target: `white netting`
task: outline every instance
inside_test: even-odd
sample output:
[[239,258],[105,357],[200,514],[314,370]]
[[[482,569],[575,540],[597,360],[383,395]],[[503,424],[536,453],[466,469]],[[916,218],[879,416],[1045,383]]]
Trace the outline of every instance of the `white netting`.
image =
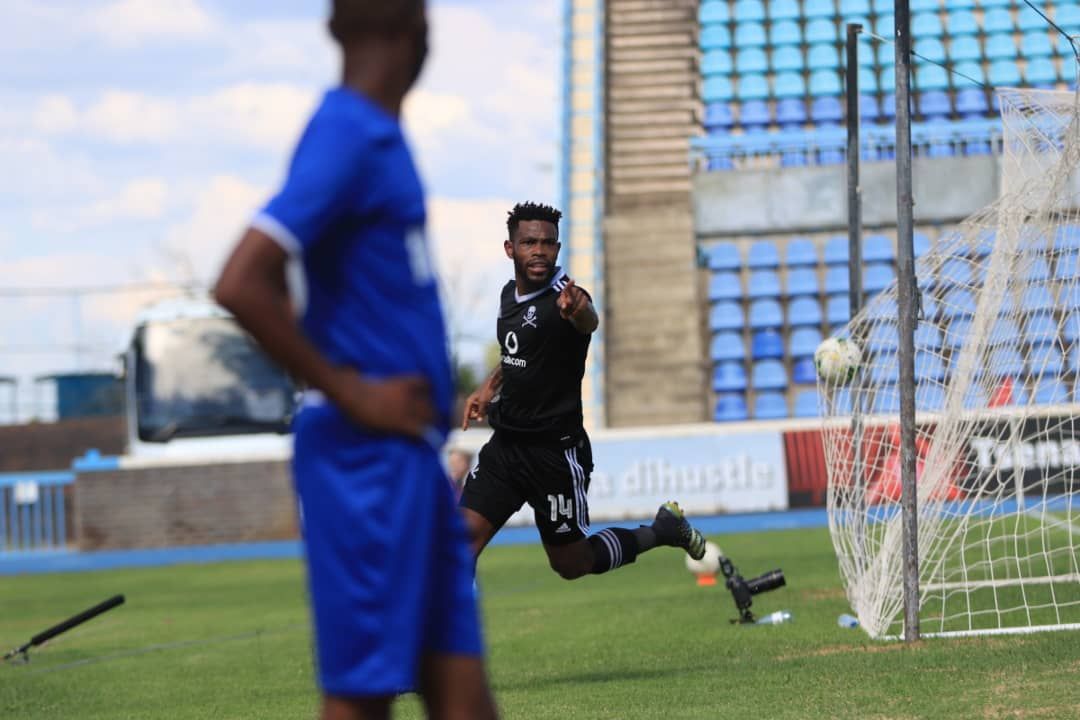
[[[1000,200],[941,237],[916,266],[922,310],[915,337],[920,625],[923,632],[1018,631],[1080,623],[1080,497],[1074,511],[1074,474],[1080,467],[1080,435],[1074,391],[1080,368],[1080,285],[1077,281],[1080,246],[1080,133],[1076,96],[1066,91],[1001,90],[1005,146]],[[863,375],[845,388],[821,383],[829,483],[829,523],[847,595],[864,628],[874,637],[902,634],[903,615],[897,291],[896,283],[868,303],[843,331],[864,349]]]

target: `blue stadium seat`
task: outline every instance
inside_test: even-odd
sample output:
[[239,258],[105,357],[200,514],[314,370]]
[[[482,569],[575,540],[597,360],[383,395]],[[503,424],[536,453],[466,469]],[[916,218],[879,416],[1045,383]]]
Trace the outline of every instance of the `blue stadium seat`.
[[801,297],[791,300],[788,308],[789,324],[792,327],[809,326],[820,326],[822,318],[820,305],[816,299],[805,297]]
[[[816,123],[823,125],[838,124],[843,117],[843,106],[840,99],[836,97],[825,97],[815,96],[811,102],[810,117]],[[815,78],[823,72],[825,76],[833,78],[838,89],[839,82],[836,78],[836,74],[828,71],[822,71],[811,76],[811,94],[814,95],[814,86]],[[822,86],[818,85],[819,91]]]
[[1059,227],[1056,231],[1054,248],[1060,250],[1076,250],[1080,249],[1080,225],[1069,224]]
[[1067,385],[1057,378],[1051,378],[1045,377],[1036,382],[1033,397],[1033,403],[1042,405],[1061,404],[1069,403],[1071,399]]
[[849,268],[845,265],[832,265],[827,268],[824,285],[824,290],[826,294],[848,293],[850,286],[850,277]]
[[752,100],[764,100],[768,98],[770,92],[767,80],[764,75],[745,75],[740,76],[736,93],[739,99],[743,101]]
[[941,358],[937,355],[933,353],[925,351],[918,351],[915,355],[914,366],[915,364],[915,376],[917,380],[923,380],[944,381],[947,376],[945,366]]
[[795,399],[794,417],[801,418],[806,418],[817,417],[819,414],[819,398],[816,390],[805,390],[798,393]]
[[726,25],[720,24],[710,24],[702,27],[699,37],[699,45],[703,50],[722,49],[731,47],[731,34]]
[[816,297],[819,293],[819,287],[816,269],[805,267],[788,269],[786,280],[785,293],[788,297],[807,296],[812,296]]
[[897,382],[898,378],[898,366],[897,355],[894,353],[885,353],[877,356],[874,363],[870,367],[870,378],[875,384],[882,385],[886,385]]
[[860,67],[857,74],[858,80],[858,89],[860,93],[860,99],[866,96],[867,93],[876,93],[878,90],[877,79],[877,75],[871,67]]
[[[884,66],[879,72],[879,85],[883,90],[888,89],[895,88],[895,67],[891,66]],[[889,93],[882,98],[882,112],[884,117],[891,118],[895,116],[895,94]]]
[[922,58],[916,57],[913,61],[918,64],[922,64],[923,59],[934,62],[943,63],[946,59],[946,54],[944,45],[941,39],[937,37],[924,37],[915,41],[913,51]]
[[[802,44],[802,30],[799,24],[794,20],[782,20],[772,23],[769,31],[770,43],[773,47],[773,51],[774,55],[780,48],[792,48],[799,50],[798,46]],[[786,69],[797,69],[795,68],[783,68]]]
[[736,55],[735,64],[736,69],[739,74],[764,73],[769,69],[768,58],[764,49],[755,47],[753,48],[744,48],[739,50]]
[[880,43],[875,50],[876,61],[876,65],[884,67],[891,67],[895,65],[895,51],[894,46],[890,43]]
[[972,293],[963,289],[953,289],[948,292],[943,299],[940,312],[942,317],[947,319],[951,319],[963,316],[968,317],[973,316],[976,308],[976,304]]
[[971,87],[969,88],[962,88],[957,91],[956,100],[956,110],[964,119],[978,118],[983,117],[989,110],[989,106],[987,102],[984,89]]
[[775,268],[780,265],[779,254],[776,244],[772,241],[768,240],[760,240],[754,242],[749,249],[746,262],[747,267],[754,269],[765,268]]
[[911,0],[909,4],[909,9],[911,13],[930,12],[936,12],[939,8],[939,0]]
[[754,419],[780,419],[788,417],[787,401],[783,394],[774,392],[766,392],[756,394],[754,404]]
[[730,242],[724,242],[711,245],[705,248],[707,259],[708,268],[712,270],[728,270],[737,271],[741,269],[742,265],[742,259],[737,245]]
[[1025,58],[1046,58],[1051,57],[1054,53],[1053,45],[1045,29],[1045,28],[1031,32],[1025,33],[1022,38],[1021,43],[1021,52]]
[[1007,376],[1016,377],[1022,375],[1025,371],[1025,362],[1020,352],[1014,348],[996,348],[991,353],[989,361],[985,367],[986,371],[996,376]]
[[740,300],[743,296],[742,285],[740,275],[734,272],[718,272],[711,275],[709,282],[708,298],[710,302],[714,302],[722,300]]
[[915,82],[916,86],[920,91],[939,90],[946,90],[949,86],[949,81],[947,72],[944,68],[934,65],[922,65],[915,70]]
[[988,79],[990,83],[996,86],[1014,86],[1019,85],[1022,81],[1019,69],[1015,62],[1010,60],[999,60],[991,63],[988,73]]
[[[1036,257],[1031,262],[1025,273],[1028,284],[1041,283],[1048,281],[1051,276],[1049,265],[1045,259],[1041,257]],[[1040,243],[1044,242],[1040,239]]]
[[[783,129],[797,129],[807,122],[807,117],[805,101],[800,97],[781,97],[776,104],[776,121]],[[781,76],[777,76],[777,86],[779,86]],[[802,82],[801,75],[798,80]]]
[[1046,377],[1060,375],[1064,369],[1064,358],[1060,349],[1055,344],[1039,344],[1032,347],[1029,353],[1028,364],[1028,373],[1034,377]]
[[848,17],[856,15],[862,16],[871,14],[871,6],[869,0],[839,0],[839,12],[842,17]]
[[949,324],[943,338],[943,347],[956,352],[967,339],[971,326],[971,319],[966,317],[958,317]]
[[869,318],[875,320],[882,320],[895,321],[898,316],[898,307],[896,299],[879,295],[866,304],[866,313]]
[[770,19],[774,21],[781,20],[798,20],[801,16],[801,10],[797,0],[769,0],[767,7]]
[[801,73],[803,71],[804,63],[801,47],[793,46],[784,47],[774,48],[771,58],[773,69],[778,72],[788,71],[792,71]]
[[1068,32],[1075,35],[1080,31],[1080,5],[1066,1],[1057,3],[1054,18],[1055,22]]
[[948,34],[951,38],[957,38],[961,36],[973,36],[979,33],[979,27],[974,15],[970,10],[960,9],[953,9],[948,13],[946,22],[947,26]]
[[725,130],[731,127],[734,123],[734,114],[729,103],[724,102],[722,103],[709,103],[705,108],[705,113],[704,124],[707,129],[718,129]]
[[876,121],[880,116],[880,112],[876,95],[861,94],[860,97],[860,113],[862,121],[872,123]]
[[848,295],[837,295],[829,296],[826,303],[826,321],[831,324],[847,323],[850,318],[850,301]]
[[935,297],[924,289],[920,289],[919,298],[921,304],[920,308],[922,313],[921,318],[924,319],[935,318],[938,314],[938,306]]
[[[774,97],[783,100],[799,100],[792,106],[799,108],[800,112],[792,112],[792,108],[786,108],[787,114],[784,121],[780,119],[780,107],[777,107],[777,120],[782,124],[803,123],[806,118],[805,107],[801,99],[807,94],[802,74],[795,72],[783,72],[776,75],[774,79]],[[801,115],[801,119],[794,119]]]
[[944,408],[945,400],[945,393],[943,387],[936,385],[923,385],[916,388],[916,407],[917,411],[928,412],[940,411]]
[[782,149],[780,158],[781,162],[781,167],[806,167],[809,163],[806,151],[801,148],[795,147],[793,148],[786,148]]
[[931,322],[925,321],[920,321],[917,326],[914,335],[916,347],[927,350],[939,350],[942,346],[942,333],[940,328]]
[[722,332],[714,335],[710,345],[710,357],[714,362],[725,361],[742,361],[746,356],[742,334],[734,332]]
[[965,394],[963,404],[966,409],[977,409],[987,407],[987,397],[985,392],[981,386],[977,385],[971,385]]
[[971,262],[963,258],[955,257],[946,261],[940,268],[940,279],[939,284],[943,286],[958,285],[971,286],[974,282],[974,267]]
[[912,37],[920,38],[931,37],[940,37],[944,31],[940,18],[936,12],[924,12],[914,14],[911,20],[911,29]]
[[732,422],[743,421],[748,419],[747,409],[743,395],[739,394],[725,394],[718,397],[717,404],[714,414],[714,420],[721,422]]
[[1080,350],[1075,346],[1068,350],[1065,360],[1065,364],[1064,371],[1076,375],[1080,375]]
[[785,264],[790,267],[799,266],[816,266],[819,261],[817,248],[813,241],[808,238],[800,237],[795,237],[788,242],[785,249]]
[[739,304],[732,302],[719,302],[714,305],[710,311],[710,329],[714,331],[729,330],[740,330],[744,325],[742,309]]
[[1030,315],[1025,324],[1025,337],[1029,344],[1056,343],[1058,338],[1058,331],[1057,322],[1051,314],[1044,312],[1037,312]]
[[823,43],[837,43],[837,28],[834,22],[828,19],[816,19],[807,21],[805,36],[805,41],[808,44]]
[[734,6],[733,17],[736,22],[757,21],[763,21],[765,18],[765,11],[763,3],[759,0],[737,0]]
[[812,327],[801,327],[793,330],[790,335],[790,345],[789,349],[791,357],[796,358],[812,358],[818,346],[822,341],[822,337],[819,329]]
[[803,14],[807,19],[816,18],[830,18],[835,16],[835,6],[832,0],[804,0],[803,10]]
[[986,48],[985,53],[988,60],[1015,60],[1017,56],[1016,47],[1011,34],[1003,34],[991,35],[986,38]]
[[761,23],[755,22],[742,23],[737,25],[735,30],[734,43],[737,48],[754,47],[761,47],[767,44],[766,34],[764,26]]
[[[983,32],[988,35],[992,35],[995,33],[1012,33],[1014,29],[1012,14],[1007,8],[1001,7],[986,10],[983,21]],[[989,48],[989,41],[993,38],[987,38]]]
[[1022,32],[1026,32],[1038,30],[1046,31],[1047,27],[1046,20],[1037,12],[1023,2],[1017,3],[1018,10],[1016,20],[1018,29]]
[[753,302],[750,306],[748,322],[749,327],[753,329],[780,328],[783,324],[783,313],[779,302],[771,299],[761,299]]
[[[888,38],[892,38],[895,33],[895,18],[891,11],[886,14],[879,14],[875,21],[874,28],[874,32],[878,35]],[[885,51],[895,55],[895,49],[890,49]]]
[[1049,87],[1055,85],[1058,80],[1058,75],[1056,67],[1053,61],[1049,58],[1032,58],[1027,63],[1024,73],[1024,78],[1027,84],[1034,86]]
[[891,285],[895,278],[895,274],[893,268],[890,264],[875,263],[865,265],[863,283],[865,292],[873,294],[883,290]]
[[754,363],[751,378],[751,384],[754,389],[760,390],[783,389],[787,387],[788,381],[787,374],[783,364],[776,360],[762,360]]
[[725,392],[745,390],[747,386],[747,379],[744,366],[741,362],[724,362],[719,364],[714,368],[713,379],[713,390],[719,392]]
[[733,86],[731,80],[725,76],[711,76],[704,79],[702,86],[703,101],[710,104],[729,101],[734,98]]
[[865,238],[862,250],[862,258],[864,262],[891,262],[895,259],[895,255],[892,241],[888,236],[880,234],[871,234]]
[[824,261],[826,265],[847,265],[849,260],[849,239],[845,236],[839,235],[829,238],[825,245],[824,254]]
[[951,112],[951,104],[948,93],[943,90],[935,90],[919,93],[919,112],[929,121],[935,121],[946,119]]
[[969,61],[980,61],[982,58],[982,51],[977,37],[971,36],[953,37],[950,41],[948,53],[949,57],[952,62]]
[[739,120],[741,125],[748,128],[763,127],[767,126],[771,123],[771,119],[770,109],[768,103],[762,100],[748,100],[742,104]]
[[873,326],[867,338],[867,346],[872,353],[893,352],[897,351],[899,344],[899,335],[897,326],[892,323],[884,323]]
[[1057,255],[1055,259],[1055,278],[1059,280],[1073,279],[1080,271],[1080,256],[1075,252],[1065,252]]
[[805,357],[793,361],[792,368],[792,382],[800,385],[815,384],[817,379],[815,363],[812,357]]
[[1009,316],[997,318],[991,327],[988,342],[991,345],[998,345],[1007,344],[1021,337],[1020,329],[1018,323]]
[[706,0],[699,6],[699,20],[702,25],[713,23],[721,23],[728,22],[730,18],[728,3],[726,0]]
[[[728,171],[734,169],[734,163],[731,157],[724,155],[708,157],[707,166],[708,171]],[[709,134],[714,136],[718,134],[718,131],[714,131]]]
[[835,45],[830,43],[811,45],[807,55],[807,66],[810,71],[825,70],[834,70],[840,66],[839,57],[838,52]]
[[774,330],[763,330],[757,332],[752,336],[751,345],[751,356],[754,360],[773,359],[779,359],[784,357],[784,343],[781,335]]
[[701,66],[701,71],[704,76],[722,74],[730,74],[733,70],[733,64],[730,52],[725,49],[714,49],[705,53],[702,59]]
[[1080,311],[1073,310],[1064,316],[1062,324],[1062,337],[1065,343],[1074,344],[1080,339]]
[[775,271],[769,270],[755,270],[750,275],[747,291],[747,297],[752,299],[765,298],[776,298],[781,296],[781,289],[779,277]]

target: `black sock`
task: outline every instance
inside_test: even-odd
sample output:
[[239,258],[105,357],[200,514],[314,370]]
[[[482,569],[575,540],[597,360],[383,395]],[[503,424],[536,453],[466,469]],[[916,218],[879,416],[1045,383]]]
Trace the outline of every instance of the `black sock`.
[[656,533],[651,526],[642,525],[632,531],[636,538],[638,543],[638,552],[641,553],[656,547],[657,543]]
[[599,532],[589,537],[588,541],[593,551],[594,561],[591,573],[600,574],[634,562],[639,552],[638,541],[634,532],[623,528],[610,528]]

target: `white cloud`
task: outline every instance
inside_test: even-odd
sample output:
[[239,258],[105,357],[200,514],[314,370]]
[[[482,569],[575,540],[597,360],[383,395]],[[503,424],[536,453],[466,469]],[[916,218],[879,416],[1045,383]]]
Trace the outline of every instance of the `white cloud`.
[[216,29],[217,23],[196,0],[171,0],[164,2],[157,0],[117,0],[106,7],[86,12],[89,27],[112,45],[124,47],[133,47],[147,42],[171,39],[192,39],[206,36]]
[[33,128],[47,134],[70,132],[74,129],[78,121],[76,107],[69,97],[58,94],[49,94],[39,100],[33,114],[31,121]]
[[72,198],[92,196],[101,192],[105,185],[98,169],[83,151],[67,152],[61,151],[52,143],[29,135],[20,137],[13,133],[8,137],[0,134],[0,168],[5,168],[0,174],[0,193],[10,198],[21,198],[27,202],[22,206],[27,212],[43,205],[51,205],[57,201],[67,202]]
[[460,95],[438,93],[418,88],[407,96],[403,109],[404,122],[410,134],[421,143],[440,143],[439,135],[445,131],[460,130],[471,122],[471,108],[466,98]]
[[168,192],[165,180],[158,177],[144,177],[128,182],[117,193],[82,205],[70,204],[61,212],[43,208],[34,211],[31,216],[32,226],[36,229],[49,232],[70,233],[114,224],[119,225],[129,221],[145,221],[159,219],[165,214]]
[[316,94],[308,89],[282,83],[270,84],[244,83],[227,87],[208,95],[192,98],[180,111],[189,124],[187,128],[190,140],[218,136],[218,142],[237,143],[278,150],[285,150],[295,141],[307,118],[312,111],[316,100]]
[[109,90],[83,112],[76,125],[71,127],[74,132],[83,131],[88,135],[119,143],[144,142],[158,143],[173,140],[185,125],[180,115],[178,103],[173,100],[127,91]]

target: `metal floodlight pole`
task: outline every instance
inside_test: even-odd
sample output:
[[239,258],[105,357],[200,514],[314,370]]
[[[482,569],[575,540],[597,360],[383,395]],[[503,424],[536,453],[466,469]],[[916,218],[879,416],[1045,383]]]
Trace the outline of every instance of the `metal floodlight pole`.
[[906,642],[919,641],[919,596],[918,531],[916,485],[914,369],[914,335],[916,316],[913,235],[913,216],[910,71],[911,35],[909,0],[895,0],[894,10],[895,26],[896,136],[897,218],[897,262],[899,321],[899,382],[900,404],[903,554],[904,636]]
[[[847,24],[846,45],[847,206],[848,214],[849,264],[849,317],[855,318],[863,303],[861,183],[860,172],[860,128],[858,36],[862,29],[861,24]],[[855,536],[858,547],[857,557],[865,560],[865,490],[862,446],[863,432],[863,391],[864,373],[860,370],[852,403],[851,431],[853,455],[851,486],[855,491],[857,503],[855,518],[856,527]],[[861,338],[852,337],[861,344]]]

